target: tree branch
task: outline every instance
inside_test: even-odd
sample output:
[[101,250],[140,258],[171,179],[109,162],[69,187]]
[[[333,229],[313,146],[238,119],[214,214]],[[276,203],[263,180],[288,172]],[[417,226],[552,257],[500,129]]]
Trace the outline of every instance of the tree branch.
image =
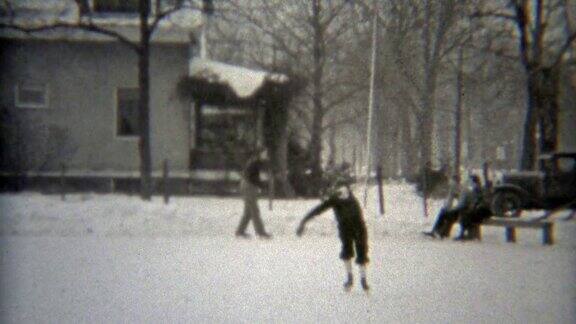
[[516,17],[515,16],[511,14],[498,12],[494,11],[482,12],[483,11],[479,11],[472,13],[469,18],[496,18],[508,20],[512,21],[516,21]]
[[[159,12],[156,13],[152,22],[150,25],[150,29],[153,33],[160,22],[160,21],[185,8],[184,3],[185,2],[180,2],[180,3],[176,5],[165,11]],[[191,7],[185,7],[191,9],[200,10],[202,9],[194,6],[189,6]],[[157,5],[157,9],[159,10],[159,5]]]
[[520,45],[519,43],[521,59],[522,63],[527,70],[531,70],[531,63],[529,55],[529,51],[528,44],[529,46],[528,35],[528,14],[525,7],[523,7],[521,3],[514,2],[513,4],[516,15],[515,21],[518,29],[520,33]]
[[569,49],[572,44],[576,42],[576,32],[573,32],[566,40],[560,50],[557,54],[555,59],[553,62],[552,66],[555,67],[559,65],[562,61],[562,59],[564,55]]
[[357,114],[355,114],[355,115],[342,118],[338,120],[333,121],[324,125],[322,128],[322,132],[323,132],[334,127],[336,127],[347,124],[353,124],[353,126],[355,122],[363,117]]
[[350,100],[354,99],[355,95],[356,95],[360,92],[361,88],[359,87],[355,89],[352,89],[331,101],[327,102],[325,106],[326,106],[329,111],[330,107],[335,107],[340,105]]
[[61,29],[81,30],[104,35],[115,39],[129,47],[129,48],[138,52],[140,47],[135,43],[120,33],[100,27],[90,22],[86,24],[82,23],[73,23],[59,22],[53,24],[31,27],[13,24],[0,23],[0,29],[11,29],[26,33],[27,34],[32,34],[44,32]]
[[334,19],[340,15],[340,13],[347,4],[346,1],[341,1],[341,3],[334,8],[330,13],[330,14],[326,20],[322,22],[320,22],[321,28],[323,28],[325,32],[326,31],[334,20]]

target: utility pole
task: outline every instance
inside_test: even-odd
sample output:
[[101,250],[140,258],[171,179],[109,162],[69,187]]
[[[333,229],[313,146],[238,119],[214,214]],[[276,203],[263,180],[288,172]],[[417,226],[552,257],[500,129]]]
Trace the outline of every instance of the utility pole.
[[368,190],[368,186],[372,169],[372,149],[373,117],[376,104],[375,100],[376,98],[376,91],[375,87],[376,77],[375,78],[376,71],[377,49],[378,44],[377,43],[377,23],[378,13],[376,0],[373,3],[373,19],[372,48],[371,69],[369,97],[369,103],[367,135],[366,154],[366,174],[364,186],[364,205],[366,208],[367,202]]

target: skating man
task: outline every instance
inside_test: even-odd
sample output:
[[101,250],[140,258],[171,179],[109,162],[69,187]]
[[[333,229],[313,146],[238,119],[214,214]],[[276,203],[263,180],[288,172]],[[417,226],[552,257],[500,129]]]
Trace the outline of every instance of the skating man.
[[310,211],[301,221],[297,229],[297,235],[301,236],[304,231],[306,223],[314,217],[322,213],[328,209],[332,208],[338,223],[338,231],[342,246],[340,257],[344,262],[347,275],[347,280],[344,285],[345,290],[350,290],[353,284],[353,277],[351,260],[354,255],[354,249],[356,253],[356,263],[359,265],[362,289],[366,290],[370,289],[367,283],[366,270],[366,266],[369,261],[368,256],[368,241],[367,232],[361,209],[359,203],[352,193],[348,185],[341,182],[336,184],[329,194],[326,200]]

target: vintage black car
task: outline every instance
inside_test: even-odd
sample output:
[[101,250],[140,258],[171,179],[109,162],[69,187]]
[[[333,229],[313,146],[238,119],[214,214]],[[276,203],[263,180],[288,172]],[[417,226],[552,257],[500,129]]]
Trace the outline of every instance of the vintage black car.
[[537,209],[576,208],[576,152],[559,152],[539,156],[539,171],[528,171],[504,173],[494,186],[490,196],[490,206],[493,213],[498,216],[511,217],[518,217],[522,209]]

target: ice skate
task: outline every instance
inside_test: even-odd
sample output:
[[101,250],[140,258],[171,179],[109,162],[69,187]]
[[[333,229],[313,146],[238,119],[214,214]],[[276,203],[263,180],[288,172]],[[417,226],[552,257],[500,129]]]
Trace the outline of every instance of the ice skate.
[[360,271],[361,283],[362,289],[366,292],[370,289],[369,285],[367,283],[367,273],[366,264],[362,264],[359,269]]
[[365,278],[361,278],[361,284],[362,288],[364,291],[368,291],[370,290],[370,286],[367,283],[367,279]]
[[343,286],[345,291],[350,291],[353,285],[353,276],[349,272],[347,280],[344,284]]

